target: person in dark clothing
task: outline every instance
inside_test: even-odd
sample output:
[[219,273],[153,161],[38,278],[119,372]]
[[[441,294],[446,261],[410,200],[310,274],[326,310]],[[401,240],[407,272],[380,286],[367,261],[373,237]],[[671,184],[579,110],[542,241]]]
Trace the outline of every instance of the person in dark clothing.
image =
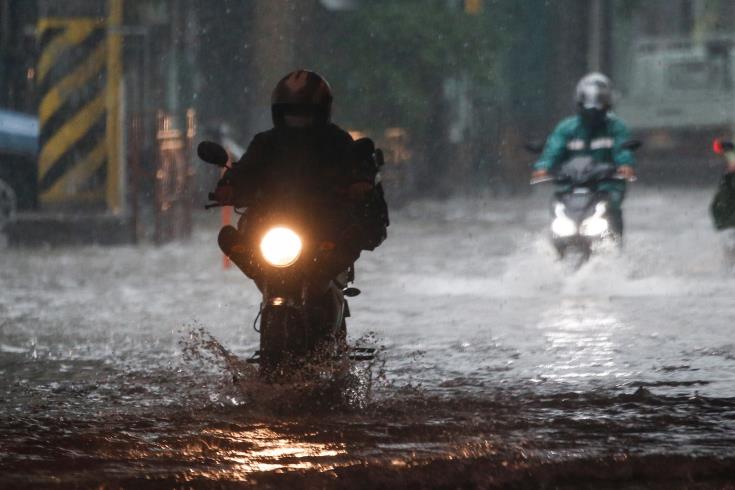
[[727,165],[724,173],[720,180],[716,193],[710,206],[710,210],[716,230],[735,229],[735,145],[731,142],[722,142],[717,140],[715,151],[724,155]]
[[213,195],[218,202],[248,209],[236,227],[226,226],[220,231],[218,242],[221,248],[244,273],[258,282],[258,271],[250,249],[248,235],[253,217],[250,210],[267,209],[294,209],[318,226],[337,223],[331,229],[334,247],[329,274],[334,275],[350,268],[363,250],[373,250],[385,239],[388,222],[387,208],[377,174],[376,151],[372,141],[365,139],[356,141],[346,132],[331,122],[332,92],[325,79],[313,71],[299,70],[286,75],[277,85],[272,95],[272,115],[274,127],[255,136],[244,155],[223,175]]

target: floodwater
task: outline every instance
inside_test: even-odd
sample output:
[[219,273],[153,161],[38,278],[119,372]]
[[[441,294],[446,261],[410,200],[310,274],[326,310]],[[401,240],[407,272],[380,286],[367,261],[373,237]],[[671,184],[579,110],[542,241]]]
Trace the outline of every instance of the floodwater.
[[252,327],[259,300],[256,289],[234,269],[223,271],[215,242],[217,214],[186,244],[135,247],[13,250],[0,251],[0,488],[278,488],[735,488],[735,270],[706,214],[711,190],[659,190],[637,186],[626,203],[627,240],[624,253],[599,255],[575,273],[556,262],[546,238],[546,188],[529,198],[477,199],[416,203],[394,214],[388,242],[359,261],[357,283],[364,293],[351,301],[351,341],[380,348],[380,358],[282,386],[260,384],[244,360],[255,350],[258,338]]

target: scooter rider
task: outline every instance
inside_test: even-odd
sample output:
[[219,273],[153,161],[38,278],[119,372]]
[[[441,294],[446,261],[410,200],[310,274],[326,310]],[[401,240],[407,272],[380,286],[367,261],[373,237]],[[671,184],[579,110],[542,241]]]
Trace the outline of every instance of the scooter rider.
[[[306,70],[299,70],[288,74],[275,86],[271,101],[273,128],[255,136],[244,154],[220,180],[214,193],[215,201],[240,207],[267,206],[271,195],[297,203],[319,200],[335,210],[348,210],[355,219],[346,226],[339,240],[335,240],[331,274],[335,275],[349,268],[359,256],[362,250],[372,250],[385,240],[388,214],[381,185],[376,180],[377,168],[374,156],[374,146],[370,140],[354,141],[349,134],[331,122],[332,93],[329,84],[317,73]],[[247,275],[258,282],[258,272],[247,237],[248,214],[244,214],[237,227],[226,226],[221,229],[218,240],[221,249]]]
[[532,181],[546,178],[563,163],[577,156],[590,156],[598,162],[616,164],[618,174],[623,180],[607,181],[600,184],[599,190],[609,192],[610,215],[614,229],[622,236],[623,226],[621,206],[626,190],[626,181],[635,179],[635,160],[632,152],[622,146],[629,139],[630,134],[624,122],[612,113],[612,87],[609,78],[600,73],[589,73],[577,83],[575,100],[579,113],[560,122],[549,137],[540,158],[533,166]]

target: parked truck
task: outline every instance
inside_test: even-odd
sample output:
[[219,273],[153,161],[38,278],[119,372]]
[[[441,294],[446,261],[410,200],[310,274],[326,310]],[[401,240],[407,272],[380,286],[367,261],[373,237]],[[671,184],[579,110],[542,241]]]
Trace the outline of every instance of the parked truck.
[[686,182],[711,180],[719,175],[720,163],[709,150],[714,139],[730,136],[735,126],[735,36],[717,36],[701,39],[679,38],[642,39],[636,43],[632,52],[625,91],[617,104],[617,111],[639,138],[646,141],[646,149],[641,156],[643,173],[665,175],[665,178]]

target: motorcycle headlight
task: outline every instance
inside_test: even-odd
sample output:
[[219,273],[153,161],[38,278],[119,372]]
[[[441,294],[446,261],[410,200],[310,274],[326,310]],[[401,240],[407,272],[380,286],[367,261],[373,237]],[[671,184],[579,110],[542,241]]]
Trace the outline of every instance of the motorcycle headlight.
[[597,236],[602,235],[608,231],[608,222],[605,218],[599,217],[591,217],[585,220],[584,220],[580,227],[580,233],[586,236]]
[[290,229],[285,227],[276,227],[269,230],[263,237],[260,244],[260,248],[263,258],[271,265],[281,268],[293,265],[298,259],[302,250],[302,242],[297,233]]
[[604,216],[606,209],[606,204],[601,202],[597,204],[593,215],[583,221],[580,227],[580,234],[587,236],[599,236],[604,234],[608,231],[609,225],[608,221]]
[[555,218],[552,222],[551,227],[552,232],[557,236],[562,237],[568,237],[577,233],[577,227],[574,221],[567,217],[564,211],[564,207],[560,202],[555,207]]

